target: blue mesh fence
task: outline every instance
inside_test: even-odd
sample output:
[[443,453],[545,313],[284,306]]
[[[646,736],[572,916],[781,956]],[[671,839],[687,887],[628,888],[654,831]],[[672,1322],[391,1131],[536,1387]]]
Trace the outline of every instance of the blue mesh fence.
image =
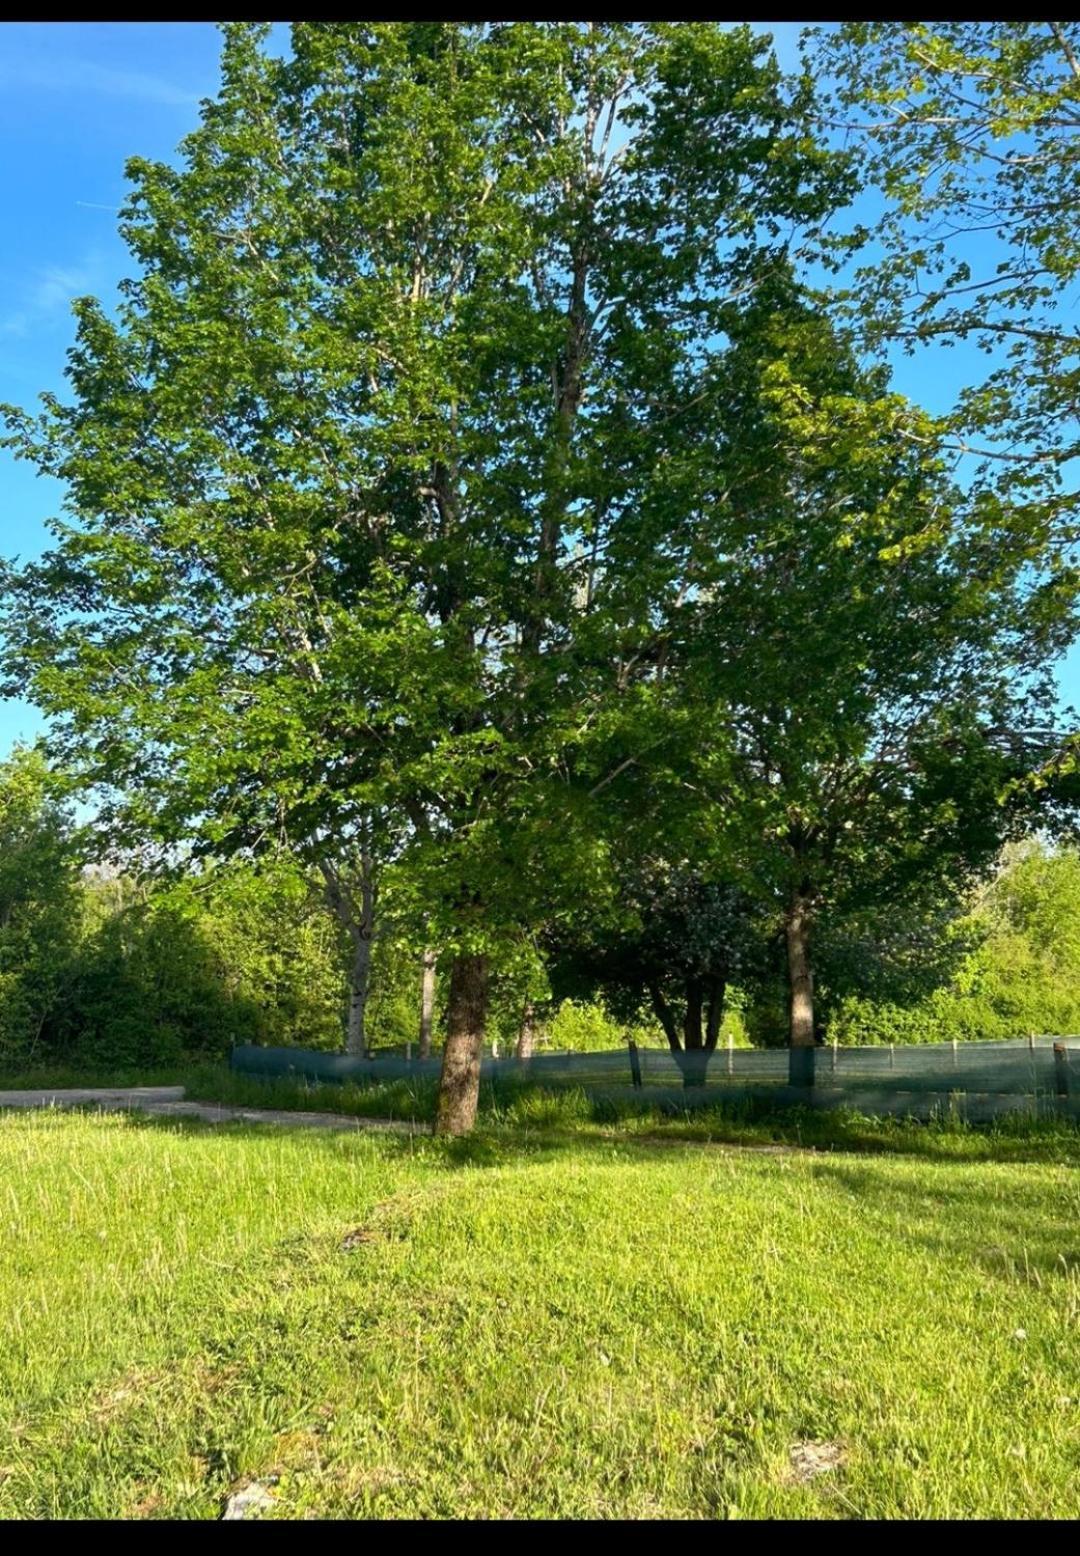
[[[528,1060],[484,1057],[481,1078],[504,1086],[577,1087],[592,1093],[639,1096],[641,1100],[693,1105],[746,1098],[821,1106],[850,1106],[866,1112],[928,1114],[946,1107],[977,1117],[1018,1110],[1076,1113],[1080,1104],[1080,1034],[1061,1037],[1042,1035],[1012,1040],[931,1045],[816,1048],[811,1056],[782,1049],[717,1049],[704,1068],[688,1077],[669,1050],[656,1048],[619,1049],[588,1053],[543,1052]],[[441,1062],[437,1056],[423,1061],[389,1054],[366,1059],[299,1049],[242,1045],[231,1052],[233,1069],[251,1075],[361,1084],[438,1078]]]

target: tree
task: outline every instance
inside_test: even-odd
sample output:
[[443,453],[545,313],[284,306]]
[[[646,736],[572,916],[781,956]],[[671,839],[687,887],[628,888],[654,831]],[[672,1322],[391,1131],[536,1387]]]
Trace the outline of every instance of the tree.
[[1066,606],[1065,631],[1070,631],[1076,496],[1066,468],[1078,452],[1075,409],[1080,373],[1080,336],[1070,315],[1080,271],[1075,212],[1080,183],[1080,26],[1074,22],[854,22],[810,31],[808,65],[818,76],[831,77],[833,90],[824,114],[857,156],[862,179],[884,199],[881,222],[845,237],[840,249],[864,250],[845,296],[870,345],[896,341],[910,352],[931,344],[976,343],[990,358],[986,378],[966,385],[946,426],[950,446],[972,451],[983,467],[978,478],[1008,493],[1032,534],[1055,545],[1043,554],[1047,608]]
[[940,425],[889,390],[883,371],[861,369],[854,353],[784,267],[774,266],[726,320],[730,347],[716,365],[723,386],[699,401],[690,427],[695,501],[668,534],[665,571],[625,581],[623,659],[635,678],[599,741],[594,763],[620,829],[631,816],[651,816],[667,838],[667,856],[706,880],[725,880],[756,901],[786,940],[791,1044],[801,1048],[815,1041],[812,934],[887,901],[898,913],[934,912],[992,866],[1003,841],[1023,829],[1032,811],[1017,778],[1036,770],[1058,743],[1050,665],[1061,628],[1031,581],[1046,553],[1006,502],[983,490],[966,497],[947,477]]
[[[68,368],[71,404],[47,397],[41,418],[9,413],[10,446],[67,483],[69,516],[50,555],[8,580],[9,665],[57,721],[56,749],[99,792],[101,825],[226,852],[288,841],[322,866],[367,841],[375,865],[399,859],[414,883],[415,910],[451,958],[438,1129],[457,1133],[472,1125],[492,955],[529,920],[543,921],[580,860],[563,826],[582,717],[582,673],[602,644],[600,572],[640,571],[665,540],[656,501],[643,520],[640,496],[657,459],[679,449],[678,421],[708,372],[726,297],[752,284],[761,252],[786,252],[847,193],[843,167],[808,138],[806,92],[789,93],[760,39],[713,24],[295,24],[289,61],[266,57],[261,26],[226,27],[221,89],[184,145],[179,169],[136,160],[121,229],[138,264],[114,320],[84,298]],[[619,684],[621,665],[606,661],[592,685]]]
[[734,985],[744,990],[762,971],[768,934],[757,905],[737,888],[683,874],[664,861],[636,855],[626,863],[619,894],[623,912],[614,924],[584,925],[556,954],[555,981],[576,976],[602,989],[615,1014],[633,1023],[646,999],[660,1025],[687,1087],[705,1084],[709,1061],[717,1047],[728,992]]

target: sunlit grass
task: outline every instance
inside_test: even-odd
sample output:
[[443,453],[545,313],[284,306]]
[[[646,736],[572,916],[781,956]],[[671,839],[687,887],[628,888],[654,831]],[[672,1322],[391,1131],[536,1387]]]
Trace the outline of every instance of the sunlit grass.
[[[465,1143],[237,1126],[181,1126],[131,1117],[44,1113],[0,1116],[0,1178],[4,1220],[0,1289],[0,1515],[218,1517],[229,1489],[255,1476],[270,1484],[274,1516],[1077,1516],[1080,1512],[1080,1190],[1076,1133],[870,1127],[864,1144],[886,1150],[743,1151],[703,1138],[709,1119],[598,1121],[586,1100],[523,1098]],[[791,1451],[802,1442],[830,1444],[842,1462],[802,1485]]]

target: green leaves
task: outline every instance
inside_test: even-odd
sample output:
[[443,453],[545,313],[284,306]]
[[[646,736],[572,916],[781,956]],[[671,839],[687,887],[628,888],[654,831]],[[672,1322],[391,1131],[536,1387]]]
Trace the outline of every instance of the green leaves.
[[888,196],[882,220],[844,298],[867,342],[898,341],[909,348],[965,341],[982,346],[992,359],[985,381],[965,385],[949,423],[953,441],[962,448],[973,446],[983,460],[982,478],[1018,503],[1052,501],[1056,509],[1055,543],[1065,553],[1075,543],[1075,500],[1066,470],[1077,449],[1073,409],[1078,337],[1070,317],[1080,256],[1074,213],[1080,180],[1076,130],[1080,124],[1080,32],[1072,22],[842,23],[841,27],[811,32],[808,61],[833,87],[825,111],[834,127],[844,126],[863,178]]
[[121,226],[135,265],[114,318],[84,301],[68,366],[70,401],[9,422],[15,447],[66,483],[69,513],[51,554],[10,583],[9,663],[56,720],[56,750],[101,797],[101,826],[219,850],[286,841],[312,859],[368,830],[385,859],[404,857],[428,883],[448,937],[465,901],[482,900],[493,940],[528,916],[557,915],[574,855],[589,857],[587,807],[576,787],[582,728],[630,687],[635,653],[649,658],[658,587],[677,586],[684,557],[669,538],[700,505],[702,466],[694,448],[723,355],[729,295],[754,284],[761,256],[787,249],[800,227],[820,222],[847,188],[844,164],[812,143],[804,89],[789,92],[759,39],[716,24],[296,24],[288,60],[264,54],[265,29],[235,23],[224,30],[222,86],[172,168],[135,157]]
[[609,705],[591,732],[616,878],[647,866],[682,870],[700,888],[738,890],[751,905],[759,939],[777,931],[793,896],[811,903],[826,939],[873,910],[931,920],[994,863],[1002,842],[1030,823],[1031,806],[1009,783],[1047,757],[1055,742],[1034,670],[1055,630],[1030,580],[1037,551],[1030,525],[986,492],[969,501],[946,477],[942,425],[889,392],[880,370],[861,370],[853,352],[779,266],[764,271],[751,298],[727,314],[728,340],[716,382],[694,410],[700,426],[663,542],[670,567],[625,575],[642,629],[625,652],[633,687]]
[[[367,850],[396,872],[390,910],[446,945],[508,956],[528,927],[616,917],[629,860],[703,890],[739,891],[766,921],[798,881],[839,912],[875,893],[953,877],[980,861],[1019,808],[997,805],[999,785],[1028,761],[996,733],[1016,728],[1025,704],[1010,682],[1057,642],[1072,575],[1061,567],[1041,595],[1027,587],[1059,536],[1057,498],[1024,482],[1025,517],[988,489],[966,503],[948,480],[944,426],[897,397],[799,283],[799,265],[856,183],[854,162],[815,140],[810,80],[785,81],[760,38],[715,24],[297,23],[288,60],[266,55],[263,28],[231,24],[224,36],[222,86],[172,168],[135,158],[122,227],[134,268],[113,318],[88,299],[79,304],[67,403],[46,399],[39,417],[8,414],[9,444],[66,484],[67,510],[48,556],[6,580],[7,669],[54,718],[56,752],[98,797],[101,833],[224,854],[289,846],[310,864]],[[962,255],[919,306],[919,329],[965,280]],[[1057,266],[1068,262],[1060,221],[1038,240]],[[919,103],[955,62],[931,51]],[[1005,379],[984,387],[979,416],[1000,414]],[[894,180],[909,201],[919,147]],[[876,51],[889,23],[851,33]],[[895,273],[934,262],[927,241]]]

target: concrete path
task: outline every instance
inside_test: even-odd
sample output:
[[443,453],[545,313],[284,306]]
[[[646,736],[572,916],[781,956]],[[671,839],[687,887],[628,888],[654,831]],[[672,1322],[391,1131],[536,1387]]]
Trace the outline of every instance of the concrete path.
[[0,1108],[95,1107],[105,1111],[134,1110],[167,1117],[190,1117],[213,1123],[232,1122],[281,1124],[286,1126],[396,1133],[414,1135],[431,1133],[431,1125],[423,1123],[306,1111],[250,1108],[186,1100],[183,1086],[164,1087],[49,1089],[0,1091]]

